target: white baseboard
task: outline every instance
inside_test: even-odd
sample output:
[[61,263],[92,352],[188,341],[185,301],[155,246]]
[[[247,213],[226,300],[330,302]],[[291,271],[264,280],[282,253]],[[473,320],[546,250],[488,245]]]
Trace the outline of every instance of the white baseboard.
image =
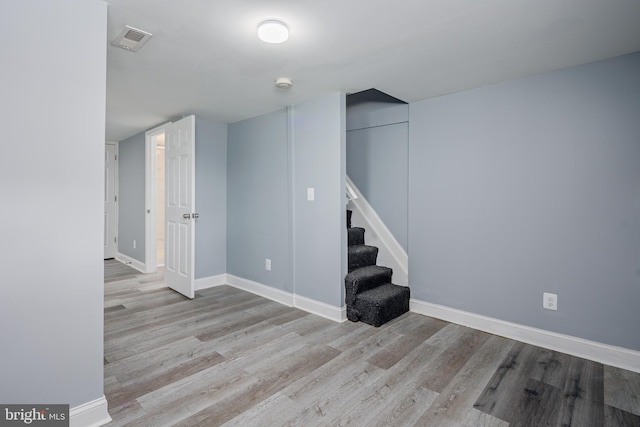
[[288,293],[260,283],[229,274],[226,274],[226,284],[266,298],[290,307],[295,307],[312,314],[320,316],[336,322],[344,322],[346,319],[346,311],[345,307],[339,307],[330,305],[322,302],[298,295]]
[[220,275],[211,276],[203,278],[195,279],[194,287],[196,291],[206,289],[223,285],[227,284],[228,282],[227,274],[218,274]]
[[309,298],[294,294],[293,299],[293,306],[309,313],[323,317],[333,321],[342,323],[346,321],[346,308],[334,306],[315,300]]
[[472,328],[552,350],[557,351],[608,365],[640,373],[640,352],[571,336],[526,326],[459,310],[418,300],[410,299],[410,311]]
[[112,420],[108,412],[108,404],[104,395],[100,398],[75,407],[70,409],[70,427],[96,427],[104,425],[108,423]]
[[141,272],[146,274],[147,273],[146,269],[146,265],[144,263],[133,258],[118,252],[115,258],[118,261],[128,265],[137,270]]
[[266,298],[290,307],[293,307],[293,295],[291,294],[260,283],[239,277],[231,274],[226,275],[228,285],[247,291]]

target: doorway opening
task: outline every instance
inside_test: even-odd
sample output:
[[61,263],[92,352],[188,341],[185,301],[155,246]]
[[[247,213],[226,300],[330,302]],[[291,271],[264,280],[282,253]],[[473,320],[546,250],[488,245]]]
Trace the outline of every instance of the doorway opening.
[[108,142],[105,145],[105,170],[104,193],[104,259],[109,259],[116,258],[118,253],[117,242],[117,224],[118,172],[117,165],[118,143]]
[[145,273],[157,272],[159,266],[164,266],[165,262],[165,137],[167,124],[165,124],[146,132],[145,137],[145,254]]

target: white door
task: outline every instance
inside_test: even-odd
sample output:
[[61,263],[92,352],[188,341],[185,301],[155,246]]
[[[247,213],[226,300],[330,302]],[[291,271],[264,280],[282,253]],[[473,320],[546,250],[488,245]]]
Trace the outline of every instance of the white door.
[[165,282],[169,287],[190,298],[194,298],[194,264],[195,188],[194,184],[195,178],[194,156],[195,142],[195,116],[189,116],[169,125],[166,130],[165,149],[165,231],[166,235],[165,244]]
[[115,174],[116,168],[116,146],[113,144],[105,144],[105,167],[104,190],[104,259],[115,258],[117,253],[116,232],[116,201],[115,186],[116,178]]

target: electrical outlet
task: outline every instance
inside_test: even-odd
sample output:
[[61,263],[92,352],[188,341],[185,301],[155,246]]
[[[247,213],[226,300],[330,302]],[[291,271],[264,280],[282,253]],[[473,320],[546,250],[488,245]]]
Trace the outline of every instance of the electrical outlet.
[[136,249],[136,240],[133,240],[133,249]]
[[271,271],[271,259],[268,259],[268,257],[265,261],[265,268],[267,271]]
[[549,293],[543,293],[543,308],[550,310],[557,310],[557,294]]

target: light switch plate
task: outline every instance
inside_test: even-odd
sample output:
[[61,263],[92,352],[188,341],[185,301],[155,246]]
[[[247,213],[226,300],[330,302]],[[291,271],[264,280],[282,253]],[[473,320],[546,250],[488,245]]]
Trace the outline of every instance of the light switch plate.
[[311,188],[307,188],[307,200],[310,201],[314,201],[315,199],[315,192],[314,188],[310,187]]

